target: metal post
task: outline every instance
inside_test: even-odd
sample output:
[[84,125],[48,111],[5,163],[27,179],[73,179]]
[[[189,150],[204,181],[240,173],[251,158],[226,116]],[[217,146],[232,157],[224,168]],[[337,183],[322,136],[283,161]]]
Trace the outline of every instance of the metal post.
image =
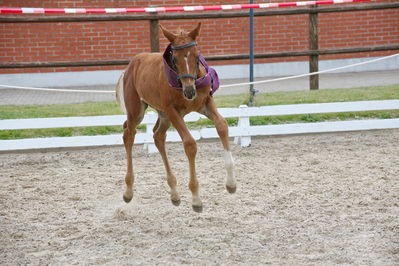
[[[318,14],[319,13],[315,12],[309,14],[309,49],[312,50],[318,50]],[[309,58],[309,71],[310,73],[319,71],[318,64],[319,56],[317,55],[310,55]],[[318,90],[319,88],[319,75],[317,74],[309,76],[309,84],[310,90]],[[314,9],[318,7],[315,5],[311,8]]]
[[[250,33],[249,40],[250,38],[249,49],[250,60],[249,69],[249,81],[252,82],[254,81],[254,12],[252,8],[251,8],[249,12],[250,12]],[[256,90],[254,89],[254,85],[250,83],[250,96],[248,104],[250,106],[254,106],[255,104],[254,99]],[[250,0],[250,4],[252,4],[255,2],[252,0]]]

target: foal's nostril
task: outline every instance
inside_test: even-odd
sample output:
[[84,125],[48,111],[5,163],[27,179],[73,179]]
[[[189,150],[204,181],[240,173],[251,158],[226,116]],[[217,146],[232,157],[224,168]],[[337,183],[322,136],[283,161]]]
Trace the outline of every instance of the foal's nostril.
[[185,86],[183,93],[186,98],[190,100],[195,98],[196,96],[196,91],[194,86],[187,86],[186,88]]

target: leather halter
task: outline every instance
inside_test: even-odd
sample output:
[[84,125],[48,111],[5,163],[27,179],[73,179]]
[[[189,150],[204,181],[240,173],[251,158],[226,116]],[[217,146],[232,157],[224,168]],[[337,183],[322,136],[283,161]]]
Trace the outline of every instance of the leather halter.
[[[196,61],[196,64],[195,75],[188,74],[178,75],[177,75],[177,79],[180,80],[182,78],[191,78],[195,80],[196,80],[198,76],[199,60],[199,56]],[[198,45],[196,44],[198,43],[194,41],[183,45],[177,46],[171,45],[171,49],[174,50],[180,50],[194,46]],[[171,56],[171,61],[173,65],[172,66],[173,68],[176,72],[177,73],[177,69],[176,64],[172,53]]]
[[[205,76],[197,78],[195,81],[196,88],[202,88],[210,85],[210,95],[213,95],[219,87],[219,79],[216,71],[211,67],[209,67],[207,63],[201,54],[199,56],[199,61],[204,68],[206,72]],[[172,56],[172,49],[170,43],[166,48],[163,54],[164,71],[169,84],[173,88],[178,90],[182,90],[182,85],[180,81],[177,77],[178,75],[173,67]]]

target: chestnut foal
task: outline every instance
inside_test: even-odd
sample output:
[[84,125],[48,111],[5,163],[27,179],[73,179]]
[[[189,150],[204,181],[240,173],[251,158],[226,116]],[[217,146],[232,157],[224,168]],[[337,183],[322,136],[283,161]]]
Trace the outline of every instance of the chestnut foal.
[[[127,187],[123,196],[124,202],[130,202],[133,196],[133,187],[134,179],[132,161],[132,148],[136,132],[136,126],[141,123],[146,109],[149,105],[158,111],[158,118],[154,128],[154,142],[161,155],[166,171],[168,184],[171,190],[171,200],[174,205],[180,205],[180,196],[176,189],[177,183],[176,178],[172,172],[165,148],[166,133],[171,124],[178,132],[183,142],[185,152],[189,162],[189,172],[190,176],[189,187],[192,193],[192,205],[195,212],[202,212],[202,203],[199,193],[199,186],[196,173],[195,160],[197,149],[196,143],[186,126],[183,117],[193,111],[201,113],[213,121],[224,148],[224,157],[227,174],[226,188],[231,193],[236,192],[236,183],[234,173],[234,164],[229,144],[227,123],[217,110],[212,94],[217,88],[213,88],[215,82],[218,87],[218,81],[211,82],[211,73],[217,79],[216,72],[207,66],[197,48],[196,39],[200,32],[201,22],[196,27],[190,32],[182,31],[176,34],[169,31],[160,25],[160,27],[165,37],[170,41],[169,50],[169,55],[158,53],[142,53],[133,57],[126,70],[119,79],[116,89],[117,101],[127,114],[127,119],[123,126],[124,130],[123,137],[127,158],[127,173],[125,179]],[[177,79],[170,81],[171,77],[167,71],[173,72]],[[172,83],[181,85],[179,89]]]

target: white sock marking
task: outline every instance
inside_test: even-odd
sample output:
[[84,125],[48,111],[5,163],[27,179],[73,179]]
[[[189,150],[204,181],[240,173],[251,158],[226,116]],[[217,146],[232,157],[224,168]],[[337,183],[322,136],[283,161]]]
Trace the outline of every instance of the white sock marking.
[[224,153],[225,167],[226,167],[227,175],[226,185],[231,187],[235,187],[236,185],[235,177],[234,172],[234,161],[232,156],[231,151],[229,151],[225,150]]

